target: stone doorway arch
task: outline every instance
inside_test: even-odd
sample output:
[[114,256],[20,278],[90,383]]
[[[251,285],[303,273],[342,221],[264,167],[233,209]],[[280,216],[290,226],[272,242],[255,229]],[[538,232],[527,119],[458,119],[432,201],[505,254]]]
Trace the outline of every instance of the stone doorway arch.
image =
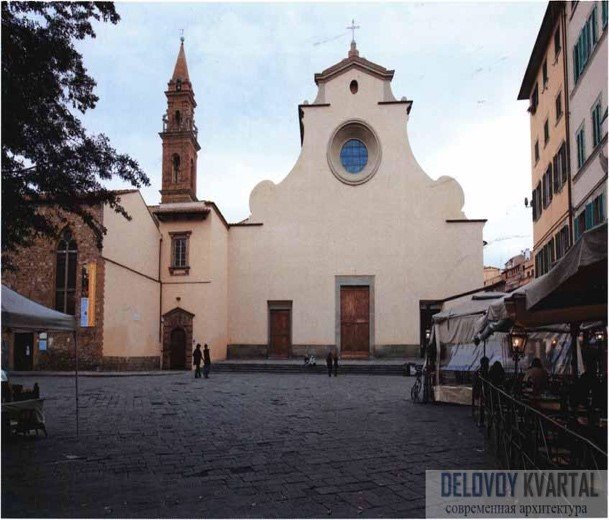
[[189,369],[191,365],[192,353],[193,348],[192,344],[193,338],[193,314],[177,306],[163,315],[163,369],[184,370]]

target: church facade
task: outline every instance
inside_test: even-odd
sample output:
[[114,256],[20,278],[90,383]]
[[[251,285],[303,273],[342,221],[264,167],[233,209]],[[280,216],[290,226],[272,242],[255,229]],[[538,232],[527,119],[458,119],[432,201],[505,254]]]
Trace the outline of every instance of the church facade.
[[[483,286],[483,220],[468,220],[463,213],[464,195],[458,183],[448,176],[433,180],[417,164],[408,141],[407,129],[412,100],[394,98],[390,84],[395,73],[360,56],[354,41],[346,58],[313,77],[318,88],[316,100],[299,106],[302,149],[294,167],[279,184],[263,180],[250,194],[250,215],[244,222],[229,224],[213,202],[197,199],[197,159],[200,148],[194,116],[196,104],[193,86],[190,81],[183,42],[166,93],[168,110],[163,119],[161,203],[147,207],[138,191],[125,191],[120,198],[133,220],[127,221],[107,208],[99,209],[108,232],[102,250],[94,254],[96,299],[91,303],[97,322],[84,324],[97,329],[98,344],[91,359],[92,366],[128,368],[189,368],[194,342],[209,343],[213,359],[301,356],[306,353],[321,355],[335,348],[344,359],[412,355],[418,352],[422,334],[421,311],[423,304]],[[47,295],[27,287],[29,266],[22,260],[20,274],[4,281],[26,296],[63,311],[57,265],[47,264],[55,273]],[[75,257],[74,300],[82,298],[79,257]],[[71,311],[80,314],[77,304]]]

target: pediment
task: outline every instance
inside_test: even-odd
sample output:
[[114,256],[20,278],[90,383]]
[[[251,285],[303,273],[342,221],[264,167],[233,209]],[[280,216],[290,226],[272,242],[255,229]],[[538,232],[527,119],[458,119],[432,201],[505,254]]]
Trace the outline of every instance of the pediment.
[[395,70],[389,70],[382,66],[368,60],[357,55],[351,55],[336,64],[326,69],[320,73],[316,73],[314,76],[315,83],[318,85],[327,81],[343,73],[352,68],[356,68],[362,71],[370,74],[381,79],[391,81],[394,75]]
[[167,318],[177,314],[184,315],[185,315],[191,318],[195,316],[193,313],[191,313],[180,307],[175,307],[175,308],[163,314],[163,318]]

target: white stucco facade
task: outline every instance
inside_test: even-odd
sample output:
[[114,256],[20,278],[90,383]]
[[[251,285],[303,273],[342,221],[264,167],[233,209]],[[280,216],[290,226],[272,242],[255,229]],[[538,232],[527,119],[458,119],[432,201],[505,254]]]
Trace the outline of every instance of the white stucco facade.
[[[250,217],[242,223],[228,224],[213,202],[189,200],[183,186],[197,185],[179,172],[164,177],[163,191],[166,201],[143,212],[135,202],[129,206],[133,219],[123,224],[112,223],[104,253],[113,260],[106,269],[106,291],[112,301],[104,321],[104,355],[119,355],[121,338],[125,338],[124,355],[158,356],[161,368],[191,367],[192,344],[209,344],[212,360],[239,357],[262,357],[273,355],[274,341],[280,341],[283,356],[299,356],[308,351],[322,355],[335,348],[341,355],[374,356],[403,356],[418,353],[420,333],[420,303],[483,287],[483,220],[467,220],[463,212],[464,194],[459,184],[449,176],[433,180],[418,165],[408,142],[408,122],[412,101],[395,99],[390,87],[393,72],[360,57],[353,44],[349,57],[314,77],[319,89],[315,103],[300,105],[302,149],[292,169],[279,184],[263,180],[250,195]],[[137,310],[138,326],[150,329],[137,334],[148,342],[147,348],[121,328],[121,293],[126,300],[137,299],[146,310]],[[355,139],[365,146],[367,157],[359,172],[349,173],[340,155],[346,142]],[[169,111],[162,139],[197,150],[196,134],[173,125]],[[173,80],[188,79],[183,46],[167,97],[184,96],[186,107],[193,99],[189,83],[185,83],[188,96],[172,89]],[[360,312],[347,320],[346,312]]]

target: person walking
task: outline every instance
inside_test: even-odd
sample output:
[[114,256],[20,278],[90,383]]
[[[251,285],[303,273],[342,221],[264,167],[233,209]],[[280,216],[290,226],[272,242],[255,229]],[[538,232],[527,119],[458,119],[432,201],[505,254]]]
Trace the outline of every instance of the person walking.
[[204,345],[203,358],[203,373],[205,378],[209,378],[209,374],[211,366],[210,353],[209,348],[207,344]]
[[328,371],[328,376],[331,377],[332,373],[332,368],[333,362],[332,353],[330,352],[328,352],[326,359],[326,363]]
[[201,345],[197,344],[193,353],[193,364],[196,368],[195,369],[195,373],[194,377],[197,378],[201,378],[201,368],[200,366],[203,355],[201,351]]
[[334,351],[333,356],[333,366],[334,376],[337,377],[338,365],[338,355],[336,351]]

